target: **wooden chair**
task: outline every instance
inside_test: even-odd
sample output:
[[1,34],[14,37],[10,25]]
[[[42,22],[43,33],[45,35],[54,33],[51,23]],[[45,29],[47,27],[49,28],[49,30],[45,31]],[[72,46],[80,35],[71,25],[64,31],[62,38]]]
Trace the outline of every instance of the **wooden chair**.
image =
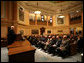
[[15,41],[16,40],[17,41],[22,40],[22,38],[21,34],[17,34],[16,37]]
[[5,38],[1,38],[1,47],[6,47],[7,45],[7,39]]
[[70,44],[70,55],[73,55],[77,53],[77,43],[74,43]]

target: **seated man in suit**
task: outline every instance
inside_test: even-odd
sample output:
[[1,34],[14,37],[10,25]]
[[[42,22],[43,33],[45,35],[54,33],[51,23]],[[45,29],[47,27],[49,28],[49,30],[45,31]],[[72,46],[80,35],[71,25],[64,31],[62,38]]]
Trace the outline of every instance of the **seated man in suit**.
[[73,43],[74,41],[74,35],[72,33],[70,36],[70,43]]
[[49,38],[45,44],[44,49],[47,53],[48,50],[51,42],[52,42],[52,38]]
[[77,37],[78,38],[77,41],[78,48],[78,52],[82,52],[83,50],[83,36],[82,38],[79,34]]
[[27,39],[29,42],[31,38],[31,37],[30,35]]
[[45,37],[42,36],[41,35],[37,44],[37,47],[43,49],[44,49],[45,43]]
[[32,35],[28,37],[27,39],[32,45],[33,43],[33,36]]
[[34,35],[32,38],[32,45],[35,45],[36,39],[36,37]]
[[55,36],[52,36],[52,37],[49,44],[48,43],[47,49],[49,53],[52,53],[54,48],[51,46],[56,43],[56,40]]
[[59,36],[56,36],[56,38],[53,38],[53,40],[50,45],[49,50],[50,53],[54,53],[52,54],[55,55],[55,51],[57,47],[59,47],[61,43],[61,38],[60,40]]
[[52,39],[50,44],[52,45],[56,43],[57,39],[56,40],[55,36],[52,36]]
[[47,48],[49,45],[52,39],[51,36],[49,36],[47,37],[46,35],[45,40],[44,39],[42,43],[43,45],[43,49],[46,50],[47,50]]
[[34,44],[35,36],[32,35],[30,39],[30,42],[33,46]]
[[77,36],[74,35],[74,36],[71,35],[69,39],[70,45],[73,44],[77,44]]
[[58,46],[56,53],[57,51],[58,55],[63,56],[61,57],[66,57],[64,56],[68,55],[69,51],[69,40],[68,40],[66,35],[64,35],[63,38],[62,43],[61,43],[59,48]]
[[36,47],[38,46],[39,38],[38,36],[35,36],[35,40],[34,43]]
[[52,46],[56,48],[59,47],[62,41],[60,37],[58,36],[56,36],[56,40],[57,40],[55,44]]
[[45,41],[43,42],[47,42],[48,39],[46,35],[45,37]]

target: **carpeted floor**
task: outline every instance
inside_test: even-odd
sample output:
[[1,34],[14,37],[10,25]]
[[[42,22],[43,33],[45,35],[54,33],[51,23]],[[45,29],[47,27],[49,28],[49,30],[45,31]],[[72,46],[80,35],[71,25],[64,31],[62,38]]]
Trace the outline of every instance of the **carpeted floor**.
[[8,57],[8,51],[7,47],[2,47],[1,50],[1,62],[8,62],[9,58]]
[[[77,62],[77,61],[81,62],[81,57],[79,53],[73,56],[68,57],[63,59],[63,58],[56,56],[52,56],[52,54],[45,53],[44,51],[35,47],[36,48],[35,55],[35,62]],[[3,47],[2,49],[1,47],[1,62],[8,62],[8,58],[9,60],[8,56],[8,52],[7,47]],[[34,47],[34,46],[33,45],[33,47]]]
[[81,62],[81,58],[80,53],[77,54],[73,56],[69,56],[69,57],[63,59],[62,57],[59,57],[55,55],[54,57],[52,54],[45,53],[43,50],[36,48],[35,57],[35,62],[77,62],[77,61]]

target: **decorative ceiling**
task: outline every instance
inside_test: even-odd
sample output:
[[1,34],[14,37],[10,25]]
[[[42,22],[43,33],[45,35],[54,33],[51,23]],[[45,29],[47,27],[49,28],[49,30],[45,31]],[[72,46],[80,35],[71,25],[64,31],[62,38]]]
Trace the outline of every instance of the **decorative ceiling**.
[[[83,1],[21,1],[17,1],[21,4],[24,5],[26,9],[28,9],[29,12],[33,12],[37,10],[39,10],[43,13],[41,14],[48,15],[55,15],[61,13],[65,14],[66,13],[70,13],[78,11],[83,11]],[[38,9],[37,6],[37,2],[38,2]]]
[[48,2],[57,3],[61,3],[66,1],[50,1]]

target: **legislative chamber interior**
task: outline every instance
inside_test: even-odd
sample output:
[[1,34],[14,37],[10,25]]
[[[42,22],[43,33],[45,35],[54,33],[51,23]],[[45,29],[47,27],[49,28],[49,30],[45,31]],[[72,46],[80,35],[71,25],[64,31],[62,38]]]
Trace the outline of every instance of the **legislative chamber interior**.
[[1,1],[1,62],[83,62],[83,1]]

